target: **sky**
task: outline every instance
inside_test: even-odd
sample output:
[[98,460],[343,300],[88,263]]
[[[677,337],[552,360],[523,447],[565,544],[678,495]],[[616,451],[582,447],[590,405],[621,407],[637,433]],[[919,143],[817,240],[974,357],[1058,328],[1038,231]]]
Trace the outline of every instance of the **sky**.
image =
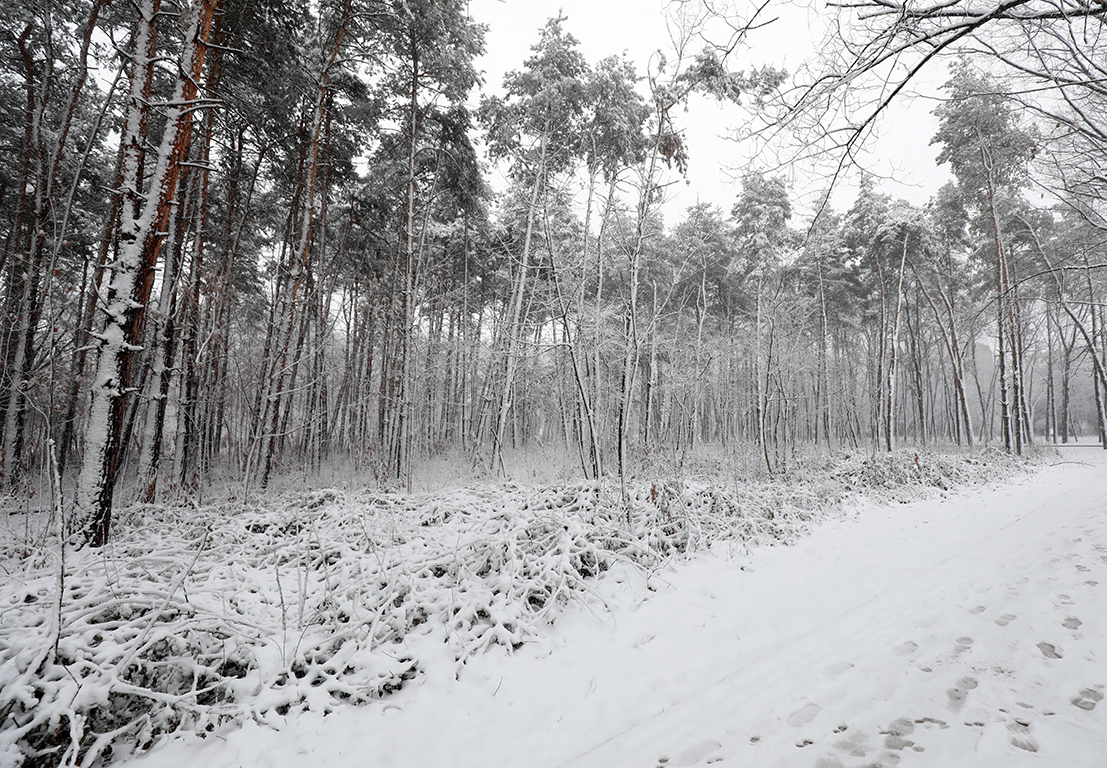
[[[566,17],[565,28],[579,40],[582,52],[591,64],[611,54],[625,54],[642,73],[657,50],[670,48],[664,0],[469,0],[473,18],[488,25],[485,54],[477,65],[485,72],[486,89],[499,89],[504,73],[521,67],[545,22],[560,11]],[[713,203],[728,212],[738,194],[740,177],[746,169],[754,167],[787,176],[796,210],[802,215],[827,185],[827,179],[806,169],[778,169],[767,155],[755,156],[753,146],[727,137],[746,117],[739,108],[698,97],[678,119],[684,129],[690,153],[688,181],[672,185],[664,216],[671,222],[697,202]],[[948,170],[935,165],[936,148],[928,145],[937,125],[930,111],[934,100],[921,98],[900,104],[881,125],[880,136],[861,157],[868,169],[884,179],[878,189],[921,206],[949,177]],[[782,1],[767,6],[759,18],[768,23],[750,33],[735,62],[739,68],[770,65],[794,72],[814,55],[830,17],[821,0]],[[840,211],[849,207],[855,193],[856,176],[848,176],[838,184],[831,204]],[[754,6],[741,0],[732,0],[739,13],[747,16]],[[931,83],[942,80],[937,72]]]

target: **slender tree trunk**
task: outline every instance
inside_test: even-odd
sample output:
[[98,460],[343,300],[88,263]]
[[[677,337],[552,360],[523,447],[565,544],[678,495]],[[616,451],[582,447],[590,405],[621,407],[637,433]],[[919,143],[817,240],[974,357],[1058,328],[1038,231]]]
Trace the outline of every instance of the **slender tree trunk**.
[[887,369],[887,384],[885,390],[885,407],[884,434],[886,451],[891,452],[894,448],[894,417],[893,407],[896,402],[895,392],[896,386],[896,369],[899,329],[899,322],[903,299],[903,281],[906,262],[908,237],[905,235],[897,281],[896,300],[896,305],[893,317]]
[[[1095,313],[1094,295],[1085,259],[1085,270],[1092,314],[1092,329],[1090,334],[1084,324],[1072,310],[1064,295],[1063,285],[1041,245],[1033,228],[1026,224],[1035,244],[1036,250],[1045,263],[1048,271],[1053,279],[1061,307],[1068,315],[1074,326],[1073,345],[1075,345],[1075,332],[1079,331],[1084,340],[1086,349],[1092,361],[1096,389],[1097,427],[1103,439],[1103,444],[1107,450],[1107,419],[1100,394],[1100,387],[1107,392],[1107,370],[1098,353],[1096,341],[1098,331]],[[1071,347],[1066,346],[1062,376],[1062,408],[1064,413],[1063,440],[1068,428],[1069,411],[1069,369],[1071,358]]]
[[1046,439],[1056,444],[1057,440],[1056,407],[1054,367],[1054,327],[1053,311],[1046,304],[1047,342],[1046,400],[1045,429]]
[[301,302],[300,294],[310,276],[318,207],[318,186],[325,125],[332,102],[330,81],[340,54],[352,13],[352,0],[345,0],[337,11],[335,29],[323,51],[323,59],[316,81],[301,177],[302,181],[290,266],[280,296],[280,308],[275,315],[278,327],[266,370],[267,381],[262,384],[266,393],[261,404],[255,442],[259,447],[260,482],[263,487],[267,484],[275,456],[282,437],[278,430],[282,413],[290,407],[288,373],[293,361],[289,360],[293,335],[299,326],[297,319]]
[[517,370],[522,329],[522,310],[527,281],[535,218],[540,194],[545,183],[548,126],[540,138],[539,156],[528,210],[523,249],[512,298],[510,322],[507,329],[507,354],[505,376],[500,399],[499,412],[492,450],[492,468],[504,473],[503,449],[509,413],[511,409],[515,375]]
[[155,325],[151,364],[150,396],[152,413],[148,413],[139,474],[139,500],[146,504],[155,502],[165,417],[169,396],[171,380],[169,369],[174,359],[177,332],[175,326],[179,267],[182,257],[184,230],[187,226],[185,216],[188,206],[183,196],[177,203],[177,214],[171,218],[171,228],[167,238],[168,246]]
[[1004,448],[1007,453],[1011,452],[1013,440],[1010,405],[1008,395],[1006,364],[1005,302],[1008,300],[1005,292],[1005,262],[998,216],[995,203],[996,193],[993,182],[990,159],[985,149],[981,147],[981,158],[987,174],[989,212],[994,244],[996,277],[996,317],[998,360],[998,377],[1000,389],[1000,401]]
[[[24,269],[21,275],[16,274],[17,259],[13,259],[10,287],[23,285],[14,345],[5,338],[0,340],[0,348],[7,344],[3,369],[8,385],[0,395],[0,414],[3,418],[2,443],[0,447],[0,480],[13,488],[19,483],[24,439],[24,425],[31,406],[28,391],[34,378],[32,371],[36,358],[37,334],[45,297],[51,290],[57,255],[66,236],[73,197],[88,154],[87,148],[81,159],[59,226],[51,226],[56,181],[72,123],[87,79],[89,51],[92,37],[104,0],[93,0],[77,35],[80,44],[67,99],[57,126],[46,126],[46,114],[55,78],[54,63],[51,53],[44,58],[42,77],[26,44],[34,27],[26,27],[17,42],[24,70],[27,99],[24,145],[23,181],[11,248],[22,252]],[[55,235],[50,270],[45,268],[47,231]],[[28,212],[29,190],[34,189],[33,211]],[[19,222],[30,219],[30,227],[20,227]],[[92,132],[98,131],[102,109]],[[0,256],[0,272],[3,268],[4,256]],[[88,149],[94,140],[90,135]]]
[[816,431],[815,440],[817,444],[820,426],[828,451],[833,451],[831,418],[832,410],[829,365],[829,338],[826,293],[824,270],[825,257],[820,250],[817,262],[818,274],[820,339],[817,390],[821,393],[817,399],[816,418]]

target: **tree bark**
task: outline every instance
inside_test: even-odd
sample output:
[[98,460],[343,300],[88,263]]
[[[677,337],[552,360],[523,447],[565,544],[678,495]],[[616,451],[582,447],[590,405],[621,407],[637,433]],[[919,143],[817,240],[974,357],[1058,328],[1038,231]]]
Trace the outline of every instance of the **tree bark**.
[[131,364],[142,337],[153,274],[177,186],[184,146],[187,142],[215,6],[219,0],[196,0],[187,12],[179,73],[154,169],[144,194],[140,194],[140,149],[145,137],[148,97],[154,54],[159,0],[145,0],[139,8],[140,18],[136,35],[134,72],[123,140],[129,148],[125,154],[123,179],[124,207],[120,230],[120,253],[105,273],[101,289],[105,322],[97,337],[97,371],[93,386],[83,464],[77,494],[80,534],[85,543],[98,547],[108,541],[118,456],[126,447],[120,444],[126,398],[131,386]]

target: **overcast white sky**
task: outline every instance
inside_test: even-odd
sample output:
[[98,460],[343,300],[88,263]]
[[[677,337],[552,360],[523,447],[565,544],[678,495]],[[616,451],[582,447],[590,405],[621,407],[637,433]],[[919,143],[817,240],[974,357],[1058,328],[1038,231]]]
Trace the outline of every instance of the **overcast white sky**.
[[[582,52],[591,64],[608,55],[625,53],[643,73],[655,51],[670,48],[663,0],[469,0],[472,17],[490,26],[486,38],[487,52],[479,64],[486,77],[486,89],[498,89],[504,73],[521,67],[545,22],[561,10],[567,18],[565,28],[580,41]],[[743,119],[740,110],[699,98],[681,118],[691,154],[688,183],[671,186],[674,198],[665,207],[666,218],[673,224],[687,207],[699,201],[712,202],[728,212],[740,188],[736,180],[755,158],[750,157],[751,148],[725,138],[730,128]],[[866,159],[873,171],[899,180],[883,182],[881,190],[922,205],[950,175],[934,165],[935,149],[928,144],[936,126],[929,112],[934,103],[921,99],[912,105],[904,104],[884,121],[881,137]],[[739,67],[772,65],[793,71],[813,54],[828,18],[824,0],[798,0],[796,4],[782,1],[768,5],[760,18],[777,20],[752,33],[736,61]],[[805,199],[827,184],[796,170],[792,177],[794,201],[802,211]],[[852,202],[853,190],[847,180],[832,199],[835,207],[843,210]],[[754,6],[744,0],[732,0],[739,13],[750,14]]]

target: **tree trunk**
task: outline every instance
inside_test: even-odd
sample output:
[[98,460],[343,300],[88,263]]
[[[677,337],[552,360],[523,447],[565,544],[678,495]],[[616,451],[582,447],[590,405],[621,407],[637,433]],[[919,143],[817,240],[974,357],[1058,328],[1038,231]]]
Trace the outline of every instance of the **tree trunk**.
[[97,372],[93,384],[84,458],[77,496],[80,533],[86,543],[99,547],[108,540],[116,468],[120,465],[116,454],[126,448],[120,444],[126,400],[131,384],[131,366],[137,345],[141,342],[153,274],[177,186],[183,152],[191,126],[191,112],[200,79],[216,0],[196,0],[187,12],[180,68],[156,164],[144,194],[140,194],[140,151],[144,138],[159,0],[144,0],[139,9],[141,16],[136,33],[134,73],[123,138],[130,150],[125,154],[123,180],[124,207],[120,230],[120,251],[114,264],[106,271],[101,289],[104,299],[105,325],[97,337]]
[[539,157],[527,217],[523,249],[513,292],[510,322],[507,329],[507,355],[504,381],[500,399],[499,412],[492,450],[492,468],[504,473],[503,449],[509,413],[512,405],[512,392],[518,363],[520,339],[522,331],[522,310],[527,278],[535,218],[540,194],[545,183],[548,127],[540,137]]
[[887,385],[885,391],[885,407],[884,434],[886,451],[891,452],[894,448],[894,418],[893,408],[896,402],[895,394],[897,354],[899,330],[899,321],[903,298],[903,281],[906,262],[908,237],[905,235],[897,281],[896,305],[893,317],[887,374]]

